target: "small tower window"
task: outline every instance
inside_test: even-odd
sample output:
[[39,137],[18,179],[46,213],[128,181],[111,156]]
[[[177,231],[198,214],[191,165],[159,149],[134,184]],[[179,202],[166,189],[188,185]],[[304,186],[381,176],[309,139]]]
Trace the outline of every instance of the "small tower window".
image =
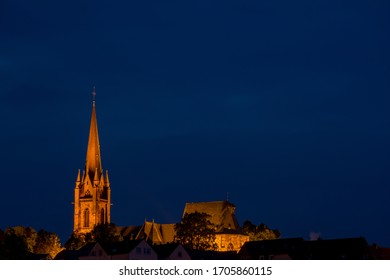
[[89,227],[89,210],[87,207],[84,211],[84,227]]

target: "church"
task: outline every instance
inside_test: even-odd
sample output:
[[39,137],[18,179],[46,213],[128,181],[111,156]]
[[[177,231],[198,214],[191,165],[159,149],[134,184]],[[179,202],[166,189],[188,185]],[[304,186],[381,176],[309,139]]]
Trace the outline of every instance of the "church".
[[102,166],[96,112],[96,104],[95,99],[96,93],[94,88],[93,92],[92,113],[91,118],[85,166],[81,176],[79,169],[77,176],[74,191],[74,227],[73,231],[79,233],[86,233],[91,231],[95,225],[102,223],[110,223],[111,190],[107,169],[104,176]]
[[[96,93],[94,88],[93,93],[92,111],[85,165],[82,174],[78,170],[74,191],[74,232],[83,234],[91,231],[97,225],[111,222],[110,210],[111,204],[111,188],[108,175],[108,171],[104,172],[102,166],[96,112],[96,103],[95,99]],[[210,202],[206,202],[186,203],[183,213],[183,215],[195,212],[205,213],[211,216],[210,220],[216,227],[216,242],[218,247],[217,251],[239,251],[245,242],[249,241],[249,236],[242,233],[235,214],[235,206],[231,203],[227,201],[214,201]],[[174,228],[175,224],[160,224],[153,221],[145,221],[142,226],[127,226],[117,227],[121,235],[130,239],[143,239],[154,245],[165,244],[174,242],[175,230]]]

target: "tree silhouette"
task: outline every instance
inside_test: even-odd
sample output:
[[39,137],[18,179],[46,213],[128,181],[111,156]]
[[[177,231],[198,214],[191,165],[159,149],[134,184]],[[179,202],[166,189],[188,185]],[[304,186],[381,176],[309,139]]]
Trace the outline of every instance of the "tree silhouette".
[[95,225],[92,231],[84,234],[83,233],[73,232],[70,237],[65,244],[65,248],[71,250],[77,250],[87,243],[90,242],[98,242],[102,244],[114,242],[123,240],[123,238],[118,231],[116,225],[112,223],[107,223],[103,224],[99,224]]
[[61,244],[58,235],[54,233],[48,232],[42,229],[38,231],[35,242],[34,249],[34,253],[39,254],[49,254],[53,259],[62,249]]
[[215,225],[209,221],[210,215],[203,213],[196,212],[192,213],[186,213],[183,217],[180,223],[175,224],[175,231],[176,231],[174,239],[175,241],[181,243],[185,247],[190,249],[199,250],[214,250],[218,247],[215,242]]
[[101,243],[107,243],[119,241],[123,240],[122,236],[118,233],[117,229],[115,224],[111,223],[110,224],[106,223],[102,224],[97,224],[91,232],[86,234],[86,239],[89,241],[95,241]]
[[249,235],[250,241],[264,240],[277,239],[280,237],[280,232],[276,229],[273,230],[268,228],[265,224],[261,224],[257,226],[252,223],[252,222],[248,220],[246,221],[245,221],[242,228],[244,233]]
[[30,253],[25,239],[23,236],[16,234],[14,229],[12,228],[7,228],[5,231],[4,235],[3,240],[0,246],[0,259],[13,260],[20,260],[29,259]]
[[85,234],[81,234],[76,232],[73,232],[69,238],[65,243],[64,247],[68,250],[77,250],[87,243],[86,242],[85,238]]

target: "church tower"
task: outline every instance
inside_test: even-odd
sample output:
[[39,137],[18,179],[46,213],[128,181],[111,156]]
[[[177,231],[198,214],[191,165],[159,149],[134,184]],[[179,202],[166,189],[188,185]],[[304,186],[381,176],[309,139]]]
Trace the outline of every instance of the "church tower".
[[103,223],[110,223],[110,218],[111,192],[108,171],[104,174],[103,173],[101,158],[96,115],[96,105],[95,99],[96,93],[94,87],[93,94],[92,111],[85,167],[81,175],[79,169],[78,172],[74,192],[74,231],[80,233],[86,233],[91,231],[95,225]]

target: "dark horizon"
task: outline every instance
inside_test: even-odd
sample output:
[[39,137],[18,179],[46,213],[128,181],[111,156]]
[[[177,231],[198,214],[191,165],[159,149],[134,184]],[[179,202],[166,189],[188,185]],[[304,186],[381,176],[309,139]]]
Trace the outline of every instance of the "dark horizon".
[[335,1],[263,2],[252,1],[180,2],[105,3],[100,1],[77,1],[37,3],[22,0],[1,2],[0,7],[0,82],[2,135],[0,143],[3,148],[0,166],[3,182],[0,228],[21,225],[56,232],[64,243],[73,230],[73,190],[78,169],[84,169],[92,102],[91,89],[96,86],[96,104],[103,169],[109,169],[112,192],[111,221],[119,226],[143,224],[144,219],[173,224],[180,220],[186,202],[224,200],[229,192],[229,201],[237,206],[236,215],[241,225],[247,219],[280,231],[283,237],[302,237],[307,239],[314,234],[326,239],[364,236],[368,242],[390,248],[389,198],[390,194],[390,132],[389,90],[390,4],[386,1]]

